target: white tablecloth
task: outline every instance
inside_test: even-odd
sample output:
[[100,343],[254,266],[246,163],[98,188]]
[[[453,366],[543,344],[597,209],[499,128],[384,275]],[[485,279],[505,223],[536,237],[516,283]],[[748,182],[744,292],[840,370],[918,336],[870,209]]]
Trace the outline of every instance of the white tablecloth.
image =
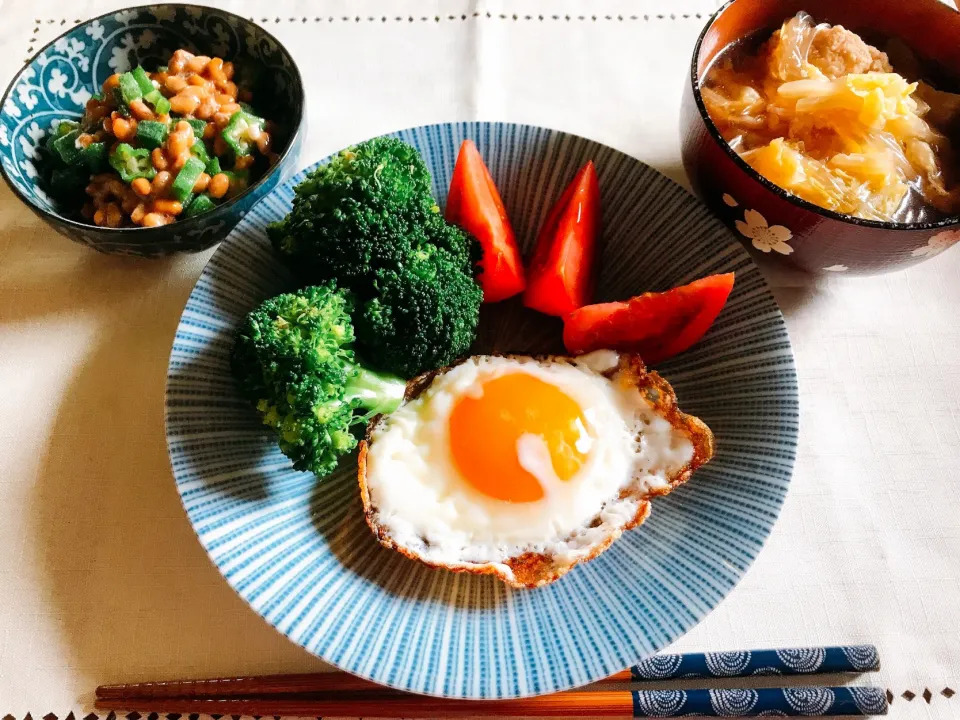
[[[151,262],[100,256],[53,234],[2,188],[0,203],[0,716],[86,715],[97,683],[224,674],[319,670],[323,665],[270,628],[234,594],[206,558],[182,512],[167,463],[162,415],[165,368],[177,317],[209,254]],[[678,651],[860,642],[877,643],[885,669],[872,679],[890,690],[896,717],[960,718],[960,636],[960,490],[955,477],[960,455],[960,251],[953,251],[907,272],[869,279],[831,278],[814,283],[780,271],[769,273],[796,351],[801,393],[801,436],[794,480],[780,520],[754,567],[731,596],[674,647]],[[542,0],[385,0],[255,3],[245,0],[229,6],[268,25],[296,56],[308,84],[310,128],[305,164],[354,141],[397,128],[452,119],[500,119],[555,127],[608,143],[684,182],[679,159],[678,106],[694,40],[714,5],[713,0],[595,0],[591,4]],[[53,0],[5,2],[0,30],[0,67],[5,82],[25,58],[71,23],[120,5],[114,0],[75,0],[67,13]]]

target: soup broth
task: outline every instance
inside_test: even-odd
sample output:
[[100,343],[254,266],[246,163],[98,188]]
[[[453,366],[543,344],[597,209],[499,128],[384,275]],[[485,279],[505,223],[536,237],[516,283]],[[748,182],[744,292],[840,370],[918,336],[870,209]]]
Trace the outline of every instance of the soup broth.
[[914,54],[898,39],[879,44],[884,51],[843,27],[815,23],[807,13],[800,13],[771,34],[766,32],[724,48],[705,73],[700,92],[711,118],[728,144],[761,175],[795,195],[824,208],[866,219],[907,223],[932,221],[960,214],[960,170],[954,148],[960,146],[960,95],[949,92],[941,77],[926,72]]

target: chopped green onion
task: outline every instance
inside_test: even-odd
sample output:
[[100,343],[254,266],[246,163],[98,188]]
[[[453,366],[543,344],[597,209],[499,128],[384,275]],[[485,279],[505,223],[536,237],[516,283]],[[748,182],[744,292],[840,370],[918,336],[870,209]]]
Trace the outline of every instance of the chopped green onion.
[[119,84],[118,88],[120,92],[120,96],[122,100],[122,104],[127,107],[135,100],[142,98],[143,93],[137,81],[131,72],[120,74]]
[[250,154],[252,141],[249,136],[249,129],[255,125],[263,128],[265,120],[240,109],[232,115],[228,123],[220,133],[224,141],[232,151],[235,157],[242,157]]
[[197,139],[191,147],[191,154],[206,165],[209,162],[210,158],[208,151],[204,142],[202,139]]
[[217,206],[207,194],[201,194],[194,198],[185,211],[185,217],[191,217],[208,211],[213,209]]
[[110,165],[119,173],[122,180],[128,184],[139,178],[152,179],[156,173],[150,159],[150,151],[145,148],[135,149],[127,143],[120,143],[109,156]]
[[113,87],[112,92],[113,99],[117,110],[122,116],[129,118],[131,115],[126,103],[121,92],[120,87]]
[[161,95],[157,100],[154,106],[155,112],[159,115],[169,115],[171,108],[170,102],[167,98]]
[[152,92],[156,89],[146,72],[142,66],[137,66],[130,73],[139,86],[142,96],[146,96],[147,94]]
[[98,174],[104,171],[108,165],[108,147],[106,143],[102,142],[92,143],[81,151],[80,156],[80,160],[88,167],[90,174]]
[[79,129],[73,129],[55,139],[52,144],[52,149],[64,164],[69,165],[74,163],[79,158],[82,148],[77,145],[76,141],[80,133]]
[[54,151],[54,142],[59,138],[74,130],[78,129],[79,125],[73,121],[68,121],[64,120],[59,122],[53,129],[46,139],[45,144],[48,150]]
[[203,120],[194,118],[185,118],[184,121],[191,125],[195,138],[202,138],[207,123]]
[[75,121],[64,120],[59,123],[56,129],[55,134],[59,137],[79,128],[79,123]]
[[194,157],[190,157],[180,170],[170,188],[171,196],[179,202],[184,203],[190,195],[196,182],[205,169],[205,163]]
[[142,147],[152,149],[157,148],[162,146],[168,136],[169,128],[167,124],[156,121],[143,120],[138,123],[136,137]]
[[169,114],[170,110],[170,104],[168,99],[161,94],[159,90],[155,89],[144,95],[143,99],[153,108],[156,114],[160,116]]

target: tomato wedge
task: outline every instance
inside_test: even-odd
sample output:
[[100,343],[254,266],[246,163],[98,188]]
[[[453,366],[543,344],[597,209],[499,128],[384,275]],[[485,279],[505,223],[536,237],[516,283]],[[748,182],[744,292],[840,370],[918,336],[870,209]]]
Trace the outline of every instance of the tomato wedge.
[[550,211],[539,234],[528,272],[528,282],[524,297],[526,306],[549,315],[563,316],[589,303],[592,298],[595,284],[597,247],[600,221],[600,197],[598,180],[594,164],[590,160],[579,172]]
[[701,339],[720,313],[734,285],[734,273],[726,273],[707,277],[661,293],[645,293],[625,301],[590,305],[575,311],[564,319],[564,343],[569,353],[579,354],[605,348],[639,353],[646,363],[655,364],[686,350]]
[[476,237],[483,251],[478,279],[484,294],[484,302],[497,302],[522,292],[525,287],[525,276],[521,255],[501,198],[490,174],[472,140],[465,140],[461,146],[450,185],[445,214],[447,221],[459,226]]

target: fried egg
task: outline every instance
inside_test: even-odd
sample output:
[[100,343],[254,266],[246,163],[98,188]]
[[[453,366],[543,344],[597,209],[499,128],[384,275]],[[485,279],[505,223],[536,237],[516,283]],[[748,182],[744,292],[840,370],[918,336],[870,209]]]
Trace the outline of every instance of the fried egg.
[[597,556],[624,532],[648,517],[651,497],[665,495],[713,455],[713,435],[701,421],[678,411],[672,388],[635,355],[601,351],[578,357],[474,356],[455,366],[411,381],[406,402],[394,413],[373,422],[361,447],[359,481],[367,522],[382,544],[429,565],[456,571],[493,574],[514,587],[533,587],[554,581],[577,564]]

